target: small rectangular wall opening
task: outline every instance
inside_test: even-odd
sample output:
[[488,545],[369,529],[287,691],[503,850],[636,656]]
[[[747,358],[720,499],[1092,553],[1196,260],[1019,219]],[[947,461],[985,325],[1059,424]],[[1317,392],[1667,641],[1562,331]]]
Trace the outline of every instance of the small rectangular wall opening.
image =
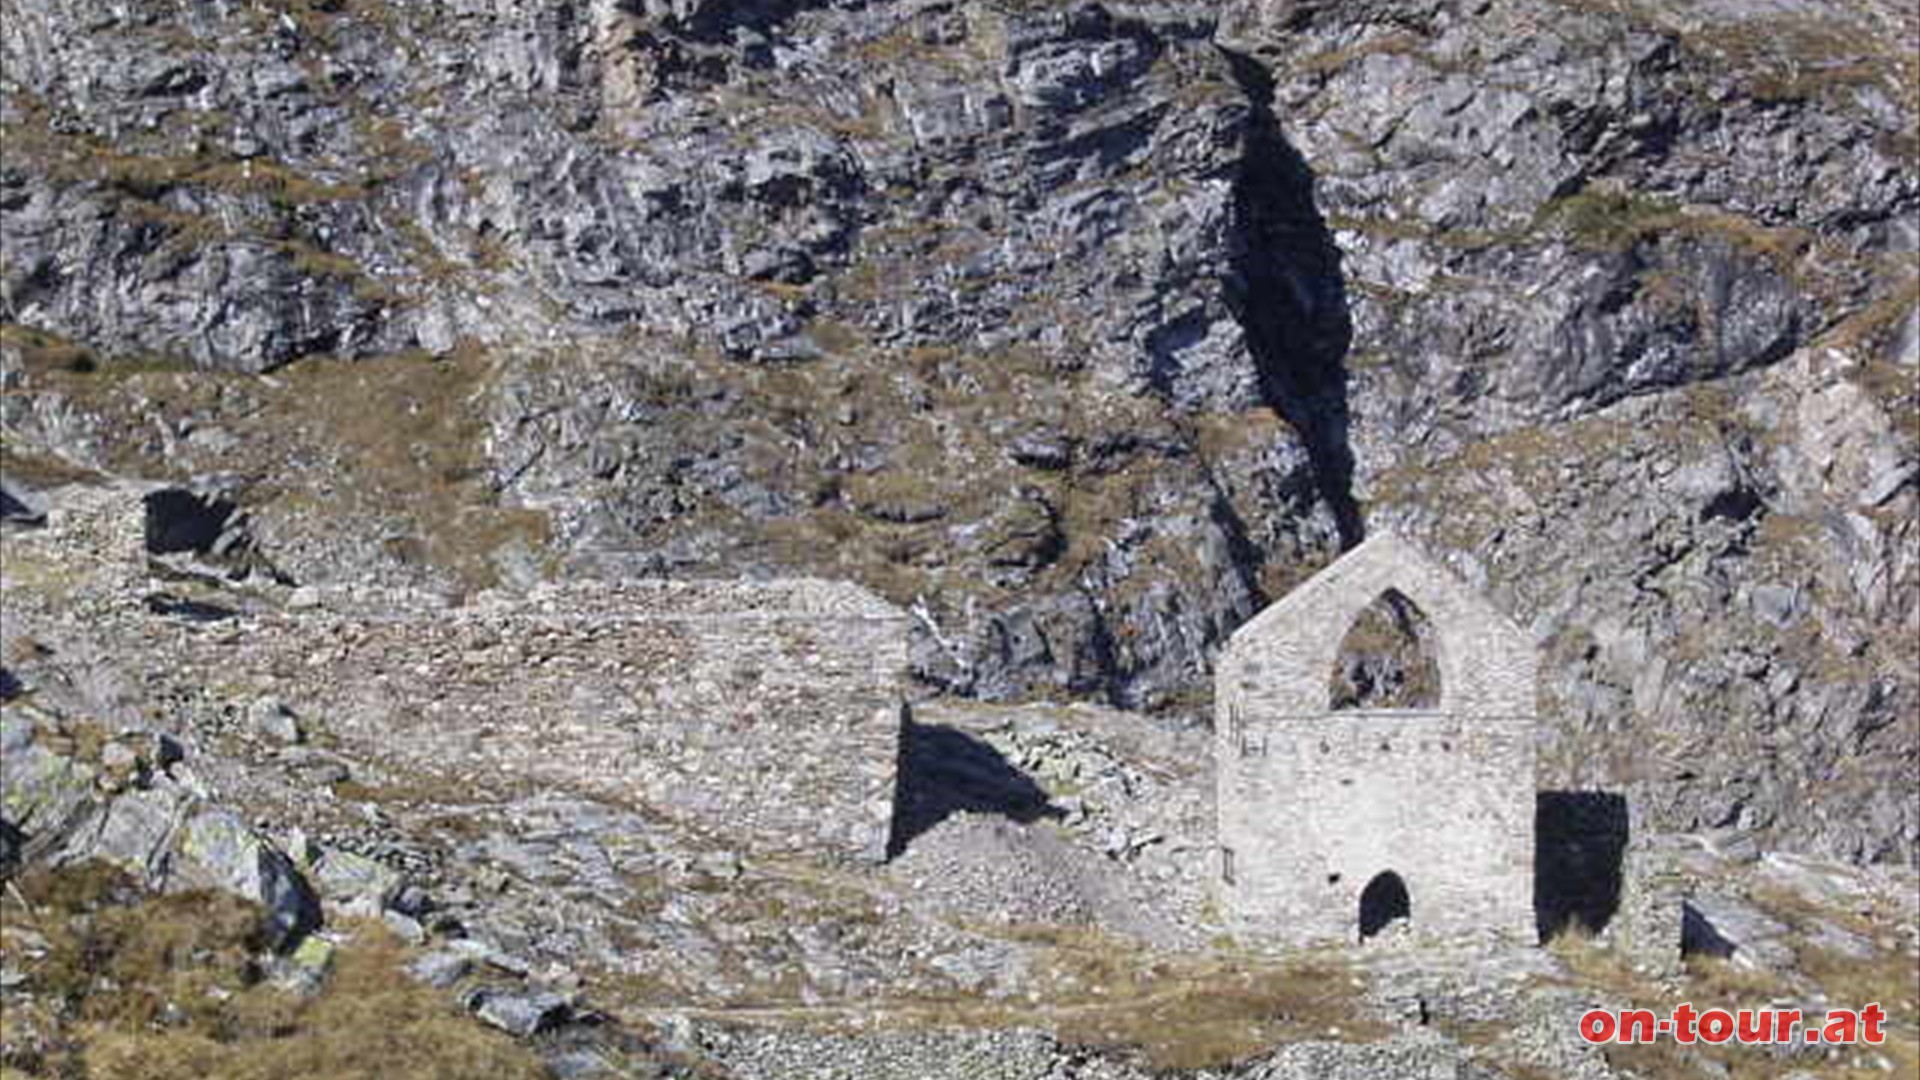
[[1232,848],[1222,846],[1220,850],[1220,869],[1221,879],[1225,884],[1236,884],[1234,852]]

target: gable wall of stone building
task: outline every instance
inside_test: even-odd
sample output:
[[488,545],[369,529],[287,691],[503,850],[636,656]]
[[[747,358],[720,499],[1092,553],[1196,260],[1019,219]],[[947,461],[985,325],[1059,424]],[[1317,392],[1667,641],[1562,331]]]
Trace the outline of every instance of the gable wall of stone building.
[[1422,934],[1452,937],[1488,931],[1524,937],[1532,929],[1533,789],[1515,781],[1532,775],[1531,735],[1521,725],[1454,719],[1435,714],[1345,714],[1333,721],[1266,725],[1247,756],[1230,755],[1219,763],[1223,793],[1220,812],[1222,845],[1233,852],[1235,881],[1222,884],[1236,932],[1255,938],[1304,943],[1351,941],[1356,937],[1361,893],[1376,875],[1390,871],[1402,878],[1410,894],[1412,926]]
[[[1237,932],[1253,938],[1293,943],[1351,941],[1357,936],[1360,893],[1377,873],[1394,871],[1409,887],[1412,926],[1418,933],[1447,936],[1484,932],[1520,938],[1532,933],[1534,773],[1533,718],[1534,649],[1515,626],[1395,536],[1381,533],[1253,619],[1230,641],[1216,678],[1216,750],[1220,855],[1216,889]],[[1343,637],[1361,611],[1391,587],[1421,606],[1434,630],[1442,683],[1440,708],[1430,711],[1331,712],[1331,676]]]

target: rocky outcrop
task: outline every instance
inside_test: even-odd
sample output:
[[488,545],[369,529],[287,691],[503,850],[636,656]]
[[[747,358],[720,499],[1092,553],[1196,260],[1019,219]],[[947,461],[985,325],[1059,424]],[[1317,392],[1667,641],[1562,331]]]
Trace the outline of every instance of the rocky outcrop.
[[[1915,116],[1892,105],[1910,83],[1896,44],[1912,27],[1877,23],[1892,12],[1805,9],[1752,20],[1714,5],[1644,5],[1632,19],[1556,5],[1549,30],[1523,5],[1370,4],[1363,13],[1305,4],[1248,6],[1228,37],[1272,65],[1276,111],[1316,175],[1315,196],[1341,251],[1355,331],[1345,367],[1356,495],[1372,522],[1415,531],[1494,591],[1546,641],[1548,710],[1559,718],[1544,785],[1630,789],[1663,827],[1762,829],[1791,844],[1866,859],[1912,860],[1920,829],[1892,795],[1920,748],[1914,669],[1897,644],[1920,630],[1920,540],[1905,479],[1916,445],[1896,428],[1911,409],[1916,191],[1900,162],[1913,148]],[[1837,35],[1857,32],[1885,46],[1835,52]]]
[[[189,30],[225,41],[235,61],[166,44],[162,13],[99,17],[58,5],[24,4],[8,39],[17,165],[10,165],[8,304],[20,322],[119,356],[156,353],[203,367],[271,369],[304,354],[350,355],[476,341],[519,350],[565,335],[621,334],[583,356],[510,362],[489,391],[487,459],[496,492],[549,513],[555,544],[579,568],[610,574],[808,568],[862,577],[927,612],[920,667],[939,686],[996,697],[1049,687],[1152,703],[1193,686],[1213,643],[1258,604],[1260,569],[1330,545],[1304,444],[1269,413],[1269,392],[1234,311],[1236,185],[1254,114],[1202,11],[925,5],[887,12],[785,6],[748,16],[588,5],[464,13],[394,4],[372,20],[307,7],[274,16],[181,12]],[[179,79],[134,78],[112,62],[136,41],[143,56],[173,52]],[[339,574],[357,561],[318,558],[295,576]],[[189,124],[207,102],[231,102],[218,124]],[[103,127],[96,101],[125,99],[132,107]],[[246,258],[247,300],[222,281]],[[91,51],[79,29],[120,43]]]
[[[270,912],[319,910],[327,922],[278,958],[246,945],[247,983],[311,1003],[366,988],[368,960],[398,969],[520,1041],[556,1075],[962,1077],[1130,1080],[1171,1074],[1253,1078],[1392,1075],[1464,1077],[1617,1075],[1601,1050],[1577,1043],[1576,1017],[1636,984],[1616,941],[1624,906],[1602,938],[1540,949],[1410,948],[1411,939],[1385,935],[1377,947],[1278,957],[1211,945],[1220,927],[1199,886],[1215,864],[1206,731],[1087,705],[996,707],[956,700],[924,708],[900,758],[917,828],[886,868],[755,852],[737,821],[686,821],[557,779],[525,784],[508,768],[394,754],[390,734],[421,719],[397,714],[364,738],[301,690],[263,696],[255,679],[273,669],[325,673],[300,654],[266,663],[176,662],[166,615],[139,605],[99,603],[98,590],[130,588],[124,561],[71,557],[62,576],[36,548],[45,539],[116,534],[70,526],[57,488],[45,532],[7,538],[0,648],[12,680],[0,708],[0,855],[42,863],[105,857],[152,885],[238,890]],[[1676,838],[1674,871],[1692,887],[1696,941],[1709,929],[1743,984],[1810,1010],[1858,993],[1889,1000],[1897,1031],[1911,1030],[1913,1011],[1900,997],[1919,949],[1911,874],[1774,855],[1712,837]],[[0,1002],[11,1017],[0,1060],[38,1076],[56,1017],[61,925],[102,927],[41,900],[61,880],[8,868],[8,899],[0,905]],[[243,657],[247,618],[196,627],[216,656]],[[161,1009],[179,985],[116,984],[111,993],[150,994]],[[611,622],[633,614],[610,592],[587,615]],[[1668,980],[1681,912],[1675,897],[1664,951]],[[1867,1070],[1888,1059],[1863,1046],[1844,1063]],[[1724,986],[1708,967],[1686,975],[1688,989]],[[448,676],[414,672],[421,685],[458,696]],[[1617,852],[1568,852],[1584,865],[1617,861]],[[82,611],[89,647],[62,641]],[[413,1008],[457,1019],[439,997]],[[82,1030],[72,1050],[106,1057]],[[127,909],[135,897],[117,888],[105,903]],[[313,1024],[356,1025],[309,1011]],[[155,948],[185,956],[164,933]]]
[[261,905],[263,944],[288,953],[320,923],[320,899],[290,859],[229,808],[213,803],[180,761],[180,745],[167,737],[135,732],[113,738],[95,722],[62,718],[24,702],[8,704],[0,718],[0,742],[8,764],[0,831],[10,838],[9,871],[24,862],[70,865],[97,860],[122,868],[151,890],[218,889]]

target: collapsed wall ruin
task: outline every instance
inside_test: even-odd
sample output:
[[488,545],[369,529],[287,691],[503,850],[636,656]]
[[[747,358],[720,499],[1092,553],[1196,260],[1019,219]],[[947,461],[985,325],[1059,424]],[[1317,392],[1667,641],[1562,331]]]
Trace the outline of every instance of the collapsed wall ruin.
[[[639,804],[699,829],[708,824],[765,852],[799,851],[875,862],[885,857],[892,812],[906,669],[906,616],[856,585],[822,581],[641,581],[544,585],[525,595],[485,594],[458,606],[395,593],[299,590],[296,609],[233,612],[207,621],[146,618],[138,630],[148,647],[130,661],[175,681],[203,682],[244,697],[275,696],[372,758],[460,783],[551,786]],[[9,554],[22,572],[35,565],[61,566],[93,584],[73,601],[97,606],[101,617],[142,604],[153,538],[152,491],[114,488],[62,491],[45,528],[9,537]]]
[[[390,591],[295,591],[288,605],[155,618],[155,542],[182,534],[153,517],[181,499],[152,500],[150,485],[62,488],[42,523],[9,534],[1,572],[10,604],[58,604],[69,621],[119,627],[112,639],[142,643],[127,660],[155,687],[284,701],[367,757],[456,783],[572,790],[663,812],[688,827],[745,839],[754,850],[884,860],[894,828],[907,666],[908,617],[858,586],[822,581],[597,581],[539,587],[526,594],[483,594],[462,605]],[[1534,649],[1521,631],[1460,582],[1395,536],[1380,533],[1241,627],[1221,657],[1216,675],[1215,776],[1219,850],[1210,874],[1226,925],[1245,940],[1288,946],[1350,942],[1401,916],[1418,937],[1490,936],[1520,942],[1575,918],[1623,948],[1647,971],[1670,971],[1678,958],[1680,902],[1688,884],[1628,821],[1626,799],[1601,793],[1537,793],[1534,774]],[[1434,630],[1439,696],[1433,708],[1335,708],[1333,678],[1344,633],[1387,593],[1418,609]],[[1561,878],[1544,904],[1536,894],[1537,872]],[[1606,829],[1584,820],[1598,807]]]

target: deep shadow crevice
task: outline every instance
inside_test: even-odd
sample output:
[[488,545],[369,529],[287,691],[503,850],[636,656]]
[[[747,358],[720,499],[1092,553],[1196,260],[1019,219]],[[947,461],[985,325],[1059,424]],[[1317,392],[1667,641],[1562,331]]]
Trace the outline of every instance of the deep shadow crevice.
[[1222,49],[1251,110],[1234,197],[1235,226],[1231,273],[1225,283],[1226,301],[1244,330],[1258,373],[1262,397],[1303,438],[1320,496],[1332,512],[1344,550],[1364,540],[1363,520],[1354,493],[1346,360],[1354,332],[1339,249],[1314,200],[1315,176],[1301,154],[1286,139],[1272,110],[1273,80],[1263,66],[1251,57]]

